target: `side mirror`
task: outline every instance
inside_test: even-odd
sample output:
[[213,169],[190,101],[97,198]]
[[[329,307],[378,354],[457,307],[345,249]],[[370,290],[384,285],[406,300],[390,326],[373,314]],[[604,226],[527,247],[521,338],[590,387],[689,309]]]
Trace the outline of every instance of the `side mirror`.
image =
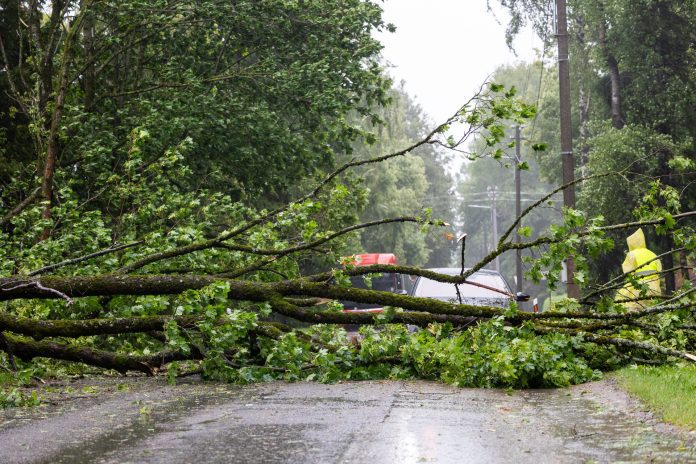
[[515,300],[519,302],[525,302],[529,300],[531,296],[522,292],[517,292],[515,296]]
[[402,289],[396,292],[396,293],[400,295],[408,295],[408,291],[404,289]]

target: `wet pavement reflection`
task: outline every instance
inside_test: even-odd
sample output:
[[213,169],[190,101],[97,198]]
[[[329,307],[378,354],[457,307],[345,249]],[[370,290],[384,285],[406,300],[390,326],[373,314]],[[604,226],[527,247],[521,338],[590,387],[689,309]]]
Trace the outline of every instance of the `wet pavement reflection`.
[[234,463],[342,463],[365,462],[390,463],[589,463],[696,462],[695,435],[663,426],[640,410],[639,406],[606,382],[558,390],[513,391],[460,389],[433,382],[355,382],[326,385],[311,383],[275,383],[239,387],[191,381],[170,388],[159,379],[139,379],[102,380],[93,395],[54,395],[52,404],[32,409],[10,409],[0,412],[0,463],[187,463],[191,462]]

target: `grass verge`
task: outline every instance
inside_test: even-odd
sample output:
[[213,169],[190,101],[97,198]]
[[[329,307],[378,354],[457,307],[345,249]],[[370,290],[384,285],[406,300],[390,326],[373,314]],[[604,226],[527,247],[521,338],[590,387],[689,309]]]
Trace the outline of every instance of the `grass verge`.
[[650,366],[637,366],[625,368],[616,372],[616,377],[619,383],[631,393],[645,403],[656,416],[667,422],[684,427],[690,430],[696,430],[696,364],[677,364],[654,367]]

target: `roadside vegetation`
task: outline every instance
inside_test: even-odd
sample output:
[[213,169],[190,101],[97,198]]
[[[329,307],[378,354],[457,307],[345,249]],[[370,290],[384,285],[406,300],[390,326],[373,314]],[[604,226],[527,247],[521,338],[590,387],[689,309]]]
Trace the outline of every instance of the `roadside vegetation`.
[[633,366],[622,369],[616,372],[616,377],[621,385],[650,408],[660,419],[696,431],[696,367],[692,364],[677,364],[666,366]]
[[[603,372],[634,364],[693,362],[696,349],[696,294],[692,274],[696,241],[695,128],[687,110],[678,120],[638,102],[654,96],[639,78],[626,91],[626,106],[617,109],[601,92],[604,70],[583,69],[594,120],[581,119],[583,154],[576,183],[559,186],[553,170],[561,171],[556,152],[540,141],[555,131],[551,91],[531,93],[517,82],[536,67],[503,71],[444,120],[433,124],[382,69],[373,29],[387,29],[378,3],[358,0],[279,1],[57,1],[3,3],[1,23],[0,141],[0,368],[17,379],[2,394],[5,406],[36,403],[16,388],[79,363],[111,371],[166,376],[171,382],[191,373],[229,382],[411,378],[435,379],[462,386],[517,388],[563,386],[598,378]],[[523,251],[528,281],[553,289],[560,285],[563,260],[574,257],[582,298],[555,302],[553,311],[531,314],[516,307],[479,306],[350,287],[350,277],[395,273],[466,286],[469,276],[500,258],[509,265],[517,249]],[[458,191],[473,193],[517,169],[540,175],[520,216],[501,215],[500,236],[481,240],[483,218],[455,208],[452,178],[440,165],[454,155],[468,160]],[[635,274],[620,272],[624,238],[641,226],[663,261],[664,293],[655,296]],[[365,251],[399,252],[403,266],[353,266],[344,257]],[[517,124],[530,128],[523,161],[509,162],[510,129]],[[384,314],[341,312],[340,299],[386,307]],[[567,187],[581,191],[579,209],[559,208],[554,199]],[[452,264],[462,268],[459,276],[436,274],[419,266]],[[665,100],[687,109],[695,93],[675,93]],[[633,286],[637,298],[615,300],[616,289]],[[347,337],[342,325],[362,325],[360,338]],[[688,22],[696,9],[681,11],[671,11]],[[625,67],[643,63],[627,51]],[[682,78],[696,81],[691,70]],[[650,101],[660,106],[663,94]]]
[[32,382],[18,371],[8,370],[0,372],[0,409],[11,407],[29,407],[41,404],[41,400],[38,392],[27,387],[31,386]]

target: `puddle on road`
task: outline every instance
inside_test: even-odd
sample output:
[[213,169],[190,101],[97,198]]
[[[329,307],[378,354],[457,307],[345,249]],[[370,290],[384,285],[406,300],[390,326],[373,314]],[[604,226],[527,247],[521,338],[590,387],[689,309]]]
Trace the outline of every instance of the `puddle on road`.
[[[696,455],[679,436],[660,432],[649,422],[644,422],[620,409],[611,409],[601,403],[581,396],[577,389],[505,392],[494,390],[459,389],[436,384],[407,383],[406,388],[397,394],[387,417],[376,435],[363,447],[351,447],[347,462],[373,462],[407,464],[427,462],[447,463],[451,462],[537,464],[580,463],[683,463],[696,462]],[[693,437],[686,437],[692,445]]]
[[[129,462],[122,457],[112,459],[122,452],[135,448],[138,443],[156,436],[169,433],[182,434],[197,426],[203,430],[206,426],[206,421],[196,424],[188,424],[184,419],[193,412],[230,399],[250,404],[263,398],[262,392],[226,386],[214,388],[207,384],[197,385],[187,385],[170,397],[131,401],[130,413],[119,418],[109,414],[110,424],[103,423],[93,425],[97,432],[96,436],[62,449],[58,453],[38,462],[42,464],[69,464],[81,462],[97,462],[101,463],[114,462],[122,463]],[[133,457],[133,462],[141,462],[140,457]],[[120,456],[133,456],[126,452]],[[214,423],[217,419],[210,419],[209,423]],[[153,454],[159,450],[149,450]],[[175,392],[177,387],[171,387]],[[114,426],[109,430],[108,425]],[[200,439],[204,441],[204,434]]]

